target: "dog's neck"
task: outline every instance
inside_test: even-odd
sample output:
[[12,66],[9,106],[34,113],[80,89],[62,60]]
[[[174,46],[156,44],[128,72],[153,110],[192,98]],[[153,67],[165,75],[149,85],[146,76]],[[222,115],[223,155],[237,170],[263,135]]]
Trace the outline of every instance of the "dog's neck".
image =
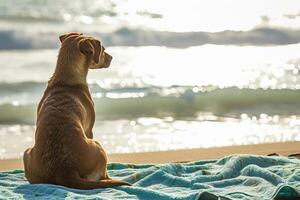
[[61,48],[58,57],[56,66],[55,71],[49,82],[48,81],[49,86],[52,86],[58,83],[61,84],[73,86],[71,85],[87,85],[87,80],[88,69],[87,64],[84,60],[80,59],[78,59],[79,57],[77,53],[75,52],[70,51],[66,51],[66,49]]

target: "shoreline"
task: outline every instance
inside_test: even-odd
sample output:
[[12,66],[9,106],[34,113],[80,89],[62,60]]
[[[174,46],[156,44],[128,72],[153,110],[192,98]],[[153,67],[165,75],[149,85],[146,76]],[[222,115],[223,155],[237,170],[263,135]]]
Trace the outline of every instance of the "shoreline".
[[[267,155],[273,153],[275,153],[286,156],[290,154],[300,153],[300,141],[294,141],[296,142],[291,142],[271,143],[251,145],[229,146],[225,147],[205,148],[187,149],[179,150],[175,150],[155,152],[132,153],[120,154],[108,154],[109,162],[118,162],[138,164],[141,163],[151,163],[155,164],[175,162],[185,162],[203,159],[218,159],[228,155],[235,154],[246,154]],[[21,158],[16,158],[14,159],[10,159],[0,160],[0,171],[4,171],[16,169],[23,169],[23,164]]]

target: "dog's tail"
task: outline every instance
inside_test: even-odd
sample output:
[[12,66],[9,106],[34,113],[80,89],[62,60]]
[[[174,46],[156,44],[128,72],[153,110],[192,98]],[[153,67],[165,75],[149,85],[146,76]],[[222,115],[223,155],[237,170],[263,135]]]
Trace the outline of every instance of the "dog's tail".
[[95,181],[88,180],[80,177],[77,172],[73,172],[75,173],[72,173],[67,176],[58,176],[60,177],[56,179],[58,184],[61,185],[72,188],[81,189],[88,189],[105,188],[119,186],[124,185],[131,186],[131,184],[127,182],[119,180],[111,179],[107,179]]

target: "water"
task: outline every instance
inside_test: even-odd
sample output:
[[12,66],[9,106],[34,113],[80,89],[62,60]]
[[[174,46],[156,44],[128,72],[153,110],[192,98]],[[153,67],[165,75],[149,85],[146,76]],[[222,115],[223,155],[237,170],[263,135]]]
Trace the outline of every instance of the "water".
[[[50,77],[54,70],[59,44],[58,36],[65,31],[78,31],[94,35],[103,41],[107,50],[114,58],[111,68],[100,70],[90,70],[88,77],[89,86],[96,106],[96,122],[94,130],[95,139],[99,140],[109,153],[139,152],[263,143],[300,140],[300,70],[300,28],[299,1],[224,1],[220,2],[188,0],[184,2],[178,1],[159,1],[160,6],[154,1],[88,1],[55,1],[13,0],[0,2],[0,59],[1,63],[0,84],[0,158],[12,158],[21,156],[24,150],[34,143],[36,107]],[[176,8],[181,8],[180,14]]]

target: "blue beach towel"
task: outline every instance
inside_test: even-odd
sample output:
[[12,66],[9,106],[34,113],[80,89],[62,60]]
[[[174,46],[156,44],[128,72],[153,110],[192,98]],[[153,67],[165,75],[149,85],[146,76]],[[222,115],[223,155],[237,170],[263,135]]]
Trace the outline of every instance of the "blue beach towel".
[[204,200],[252,199],[267,200],[277,197],[300,197],[300,160],[295,158],[280,157],[274,156],[233,155],[217,160],[203,160],[187,163],[178,163],[155,165],[139,165],[116,163],[112,163],[108,165],[109,175],[115,178],[125,180],[134,184],[131,186],[122,186],[114,188],[104,189],[84,190],[72,189],[61,186],[48,184],[29,184],[24,178],[24,170],[17,170],[0,173],[0,199],[97,199],[101,200],[112,199],[179,200],[197,199]]

